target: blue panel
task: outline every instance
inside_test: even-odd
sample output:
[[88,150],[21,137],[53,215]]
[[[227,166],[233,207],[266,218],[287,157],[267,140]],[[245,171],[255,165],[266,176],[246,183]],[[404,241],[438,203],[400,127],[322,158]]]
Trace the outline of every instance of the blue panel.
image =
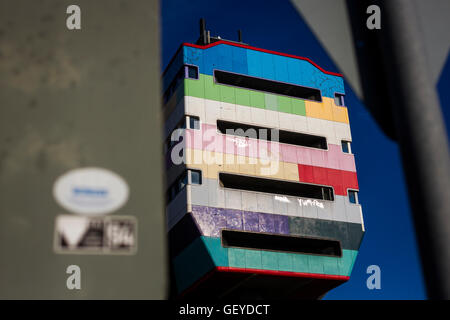
[[282,56],[277,55],[273,55],[274,66],[275,74],[275,80],[283,82],[291,82],[289,81],[288,68],[288,60],[289,58]]
[[262,66],[261,57],[259,54],[259,52],[251,50],[247,50],[247,59],[248,71],[248,75],[256,77],[262,77]]
[[[207,49],[201,49],[189,47],[184,47],[184,63],[193,64],[199,66],[200,73],[208,75],[213,75],[213,70],[218,69],[242,74],[300,85],[320,89],[323,96],[333,98],[336,91],[344,94],[344,85],[341,77],[326,74],[309,62],[305,60],[297,59],[233,46],[225,44],[221,44]],[[182,66],[179,60],[170,67],[176,72]],[[164,88],[167,85],[165,79]],[[168,74],[166,78],[171,78]]]
[[216,69],[216,65],[218,58],[219,55],[217,53],[218,49],[217,45],[216,47],[212,47],[206,50],[203,50],[204,62],[204,71],[200,72],[209,75],[213,75],[213,70]]
[[288,76],[288,82],[293,83],[301,83],[301,79],[302,79],[301,73],[300,64],[298,59],[291,58],[287,58]]
[[261,57],[262,69],[262,77],[268,79],[275,80],[274,61],[273,56],[274,55],[266,53],[260,52],[259,53]]
[[217,51],[218,57],[216,61],[216,68],[221,70],[232,71],[232,56],[233,56],[232,52],[234,47],[233,46],[225,45],[221,44],[223,45],[219,45],[215,48],[219,49]]
[[189,64],[195,65],[199,67],[199,72],[204,74],[203,70],[205,69],[203,59],[204,61],[203,55],[204,57],[203,50],[195,48],[185,46],[184,49],[184,63]]
[[244,74],[248,74],[247,61],[247,49],[242,48],[238,47],[231,47],[232,49],[232,71],[236,73]]

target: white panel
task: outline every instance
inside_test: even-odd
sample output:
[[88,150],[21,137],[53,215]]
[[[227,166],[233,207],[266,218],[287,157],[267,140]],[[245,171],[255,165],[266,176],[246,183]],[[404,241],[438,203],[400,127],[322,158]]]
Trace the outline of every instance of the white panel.
[[225,189],[225,207],[229,209],[236,209],[241,210],[242,206],[242,201],[241,192],[236,190]]
[[220,115],[221,119],[226,120],[232,121],[236,121],[236,109],[234,104],[232,104],[224,102],[220,102]]
[[335,196],[335,198],[332,209],[333,219],[333,220],[342,221],[347,221],[346,207],[345,200],[346,202],[346,197],[340,196]]
[[[312,218],[318,218],[317,206],[311,203],[314,200],[303,198],[299,198],[302,202],[302,209],[303,217]],[[307,200],[311,200],[312,201],[307,201]]]
[[309,132],[308,127],[307,118],[302,116],[299,116],[288,114],[288,116],[295,117],[295,119],[293,119],[293,130],[298,131],[296,132],[301,132],[305,133]]
[[236,119],[239,121],[243,121],[245,120],[250,121],[251,117],[251,108],[249,107],[239,105],[235,105],[236,115]]
[[205,117],[205,99],[198,98],[196,97],[186,96],[185,99],[186,103],[185,112],[186,114],[198,116],[202,121]]
[[276,214],[284,215],[288,215],[288,205],[292,201],[287,198],[289,197],[273,195],[273,213]]
[[204,124],[216,125],[218,119],[240,122],[269,127],[277,127],[281,130],[285,130],[303,133],[308,133],[326,137],[329,144],[334,144],[339,145],[342,139],[351,141],[350,127],[349,124],[319,119],[258,108],[237,105],[210,100],[192,97],[187,97],[189,104],[193,103],[194,107],[190,108],[191,114],[200,116]]
[[319,135],[322,133],[322,125],[324,120],[315,118],[307,117],[308,128],[308,132],[312,134]]
[[361,206],[356,204],[353,204],[347,201],[346,204],[346,209],[348,222],[357,223],[358,223],[362,224],[363,220],[362,222]]
[[241,191],[242,197],[242,210],[248,211],[252,211],[256,212],[258,208],[257,205],[257,198],[256,193],[252,192]]
[[[334,125],[336,139],[343,140],[352,141],[350,128],[349,124],[336,122]],[[339,144],[340,146],[340,141]]]
[[286,197],[288,201],[287,204],[287,212],[286,214],[290,216],[302,216],[302,210],[298,203],[297,199],[292,197]]
[[279,128],[279,112],[271,110],[265,110],[266,122],[267,126],[271,128]]
[[333,202],[326,201],[322,201],[318,200],[323,206],[323,208],[319,206],[317,209],[318,218],[320,219],[331,220],[333,219],[332,208],[333,210]]
[[[279,128],[283,130],[287,130],[290,131],[294,130],[294,128],[293,119],[290,117],[291,115],[287,113],[281,112],[279,114]],[[305,118],[306,120],[306,117]]]
[[209,206],[214,207],[218,207],[225,208],[225,189],[219,186],[218,180],[216,179],[203,179],[202,183],[208,190],[209,198],[209,202],[210,200]]
[[[209,206],[214,207],[235,209],[256,212],[313,218],[329,220],[362,223],[360,206],[348,203],[347,197],[337,195],[334,202],[294,197],[247,191],[242,191],[224,188],[219,186],[218,180],[205,178],[201,186],[196,186],[208,195]],[[196,203],[203,206],[203,196],[199,196],[201,203]],[[274,200],[276,196],[280,200]],[[325,207],[322,210],[321,206]],[[298,201],[302,201],[302,204]]]
[[220,102],[212,100],[205,100],[205,123],[212,124],[216,125],[216,121],[220,118]]
[[258,125],[264,126],[266,125],[265,110],[263,109],[251,107],[251,122]]
[[264,194],[260,193],[257,193],[257,211],[259,212],[272,213],[274,212],[273,205],[273,195]]

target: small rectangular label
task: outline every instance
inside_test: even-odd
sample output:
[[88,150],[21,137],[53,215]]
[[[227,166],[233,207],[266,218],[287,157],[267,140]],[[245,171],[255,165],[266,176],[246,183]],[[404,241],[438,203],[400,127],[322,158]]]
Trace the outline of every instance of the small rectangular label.
[[89,217],[70,215],[61,215],[56,218],[55,227],[55,231],[54,248],[56,253],[79,254],[135,254],[137,250],[137,222],[135,218],[131,216],[117,216]]

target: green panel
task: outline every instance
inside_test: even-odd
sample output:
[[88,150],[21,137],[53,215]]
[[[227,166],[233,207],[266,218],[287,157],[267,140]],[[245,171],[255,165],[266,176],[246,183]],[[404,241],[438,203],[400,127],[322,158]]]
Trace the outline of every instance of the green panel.
[[213,80],[212,76],[199,74],[200,79],[204,77],[205,89],[205,99],[210,99],[212,100],[221,101],[220,90],[220,85],[216,85]]
[[261,251],[255,250],[246,250],[245,254],[246,262],[246,268],[257,269],[261,269]]
[[236,103],[235,94],[235,88],[230,86],[220,85],[222,86],[218,86],[220,89],[221,97],[221,101],[224,102],[235,104]]
[[244,106],[255,107],[260,108],[304,116],[306,115],[305,101],[300,99],[281,95],[277,95],[253,90],[245,89],[223,85],[215,84],[212,76],[201,74],[199,76],[199,80],[188,79],[186,82],[187,86],[185,91],[185,95],[193,96],[201,98],[224,102],[233,103]]
[[263,269],[272,270],[278,270],[278,253],[270,251],[261,251],[261,256],[262,264],[261,268]]
[[288,253],[281,253],[281,251],[278,255],[278,261],[279,271],[294,271],[293,265],[293,261],[292,254]]
[[236,104],[246,106],[250,106],[250,91],[245,89],[237,88],[235,88]]
[[285,96],[278,96],[278,111],[282,112],[291,113],[292,113],[292,98]]
[[265,108],[265,94],[262,92],[255,91],[251,90],[249,90],[250,96],[250,106],[255,107],[261,108]]
[[204,89],[205,84],[204,77],[203,78],[201,74],[199,80],[191,79],[186,79],[184,80],[186,91],[186,95],[195,97],[204,98],[205,94],[205,92],[204,94],[205,88]]
[[266,109],[276,111],[278,110],[278,100],[276,95],[265,93],[265,105]]
[[292,113],[295,114],[299,115],[306,116],[305,102],[302,100],[293,98],[292,100],[291,98],[292,106]]

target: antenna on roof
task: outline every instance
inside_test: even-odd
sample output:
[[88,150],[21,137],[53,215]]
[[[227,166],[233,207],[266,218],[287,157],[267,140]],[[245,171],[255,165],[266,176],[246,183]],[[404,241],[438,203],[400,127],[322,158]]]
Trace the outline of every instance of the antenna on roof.
[[200,21],[200,42],[201,40],[202,44],[206,44],[207,40],[206,29],[206,23],[204,18],[201,18]]
[[242,31],[240,30],[238,30],[238,42],[242,42]]

